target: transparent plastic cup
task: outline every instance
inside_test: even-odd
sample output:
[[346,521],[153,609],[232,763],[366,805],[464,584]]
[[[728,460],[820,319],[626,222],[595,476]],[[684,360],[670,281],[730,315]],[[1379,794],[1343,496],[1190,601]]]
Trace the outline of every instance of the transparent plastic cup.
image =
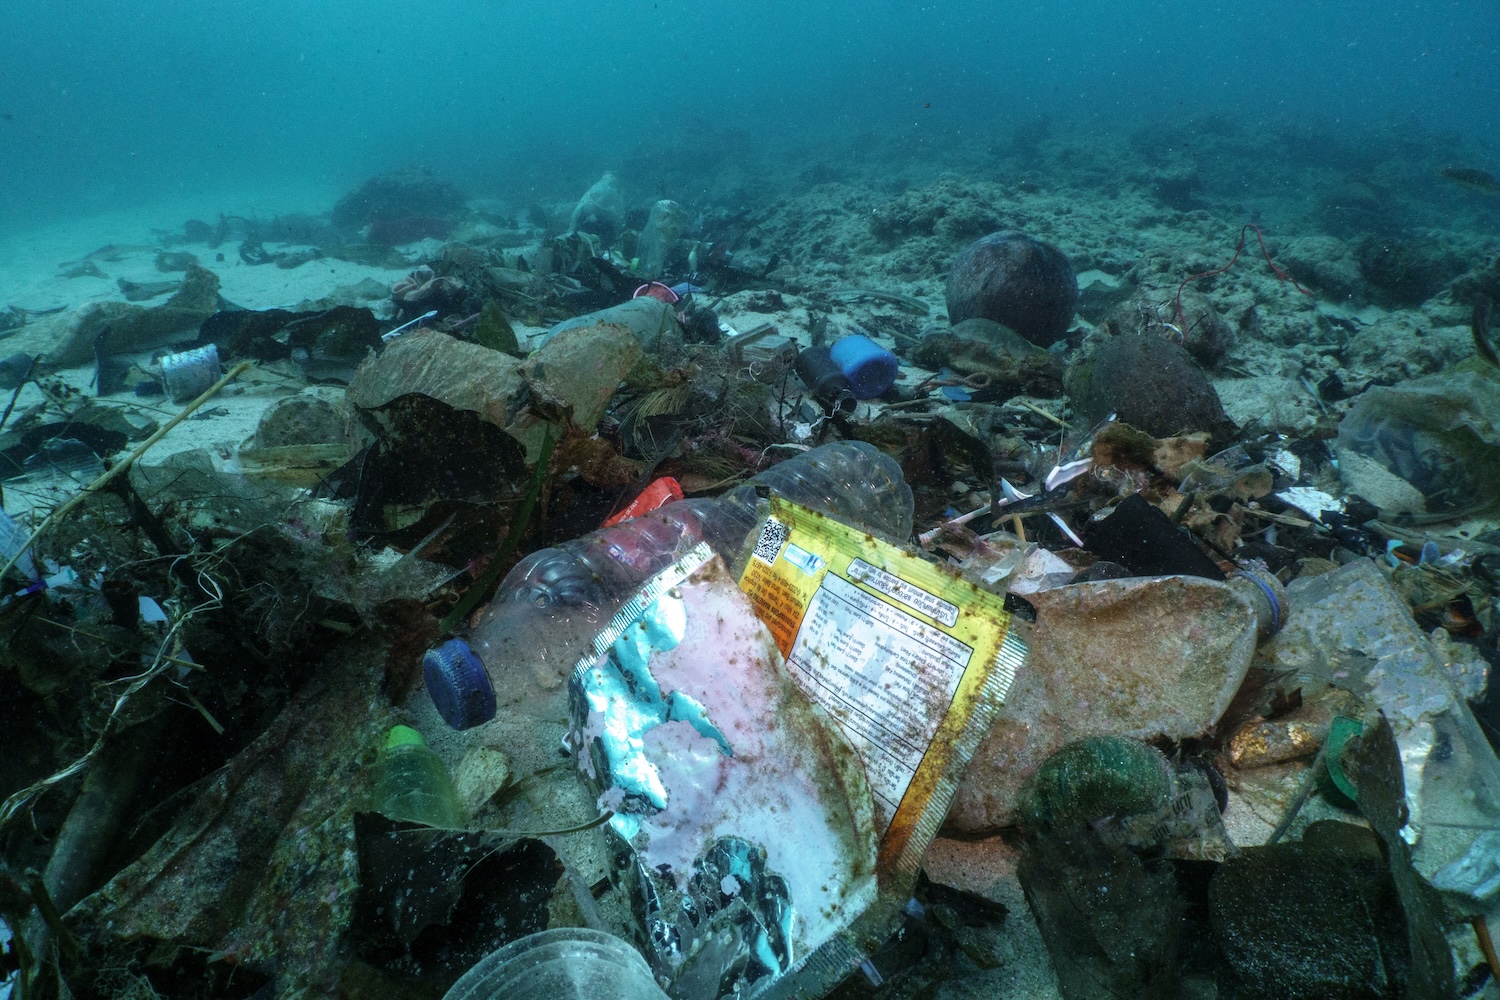
[[606,933],[583,928],[564,928],[541,931],[510,943],[486,956],[461,977],[445,995],[444,1000],[632,1000],[668,1000],[666,993],[660,989],[643,957],[625,941]]

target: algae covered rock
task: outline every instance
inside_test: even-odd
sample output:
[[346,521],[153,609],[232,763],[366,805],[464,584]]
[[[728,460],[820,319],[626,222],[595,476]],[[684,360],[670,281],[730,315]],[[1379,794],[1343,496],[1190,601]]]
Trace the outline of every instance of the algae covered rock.
[[1206,296],[1191,289],[1185,289],[1179,299],[1182,312],[1182,346],[1197,362],[1206,368],[1212,368],[1219,363],[1233,346],[1236,338],[1234,329]]
[[1465,271],[1465,263],[1462,258],[1430,239],[1414,236],[1390,237],[1368,236],[1359,243],[1356,250],[1360,272],[1380,303],[1394,307],[1419,305],[1442,289],[1445,284]]
[[464,195],[453,185],[426,168],[409,168],[387,172],[370,178],[338,201],[331,213],[331,222],[340,230],[353,230],[377,222],[394,222],[413,219],[450,219],[461,213],[464,207]]
[[1233,432],[1233,424],[1225,413],[1215,389],[1184,348],[1154,335],[1123,334],[1104,341],[1089,358],[1070,367],[1064,382],[1085,422],[1093,424],[1113,412],[1123,421],[1156,437],[1169,437],[1183,431],[1204,431],[1217,435]]

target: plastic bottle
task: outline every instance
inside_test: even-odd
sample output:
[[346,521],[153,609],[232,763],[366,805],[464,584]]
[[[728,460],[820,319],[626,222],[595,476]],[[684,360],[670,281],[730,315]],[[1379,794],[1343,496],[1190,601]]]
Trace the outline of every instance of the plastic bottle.
[[424,656],[424,679],[435,706],[449,724],[462,730],[488,721],[496,713],[498,692],[505,704],[516,704],[558,690],[594,636],[643,583],[700,541],[706,541],[733,566],[760,517],[756,488],[761,488],[897,543],[910,538],[914,501],[898,464],[870,444],[848,441],[825,445],[778,464],[717,499],[684,500],[526,557],[511,570],[476,626],[465,639],[450,639]]
[[418,823],[445,829],[461,829],[463,818],[455,787],[444,763],[426,744],[418,730],[398,724],[390,732],[377,761],[373,797],[375,811],[393,820]]

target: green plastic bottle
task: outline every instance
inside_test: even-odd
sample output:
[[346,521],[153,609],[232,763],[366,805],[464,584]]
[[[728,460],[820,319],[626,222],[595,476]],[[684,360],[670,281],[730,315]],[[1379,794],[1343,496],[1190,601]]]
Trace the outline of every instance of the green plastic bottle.
[[393,820],[418,823],[437,828],[452,829],[462,828],[462,813],[454,784],[443,762],[426,744],[420,733],[411,727],[399,725],[392,728],[376,763],[376,776],[373,795],[375,811]]

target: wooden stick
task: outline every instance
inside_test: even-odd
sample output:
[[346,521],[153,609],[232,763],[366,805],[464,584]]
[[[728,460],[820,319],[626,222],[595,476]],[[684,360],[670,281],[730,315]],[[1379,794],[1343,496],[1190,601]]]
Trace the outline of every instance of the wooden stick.
[[1011,404],[1020,406],[1029,410],[1052,421],[1061,427],[1066,428],[1068,425],[1066,421],[1052,413],[1024,399],[1016,398],[1010,401]]
[[53,510],[32,533],[0,570],[0,580],[13,568],[19,559],[49,527],[128,468],[172,429],[251,366],[251,361],[242,361],[201,394],[130,453],[61,506]]
[[1480,914],[1469,919],[1475,934],[1477,942],[1495,980],[1500,983],[1500,960],[1497,956],[1487,924],[1486,916]]

